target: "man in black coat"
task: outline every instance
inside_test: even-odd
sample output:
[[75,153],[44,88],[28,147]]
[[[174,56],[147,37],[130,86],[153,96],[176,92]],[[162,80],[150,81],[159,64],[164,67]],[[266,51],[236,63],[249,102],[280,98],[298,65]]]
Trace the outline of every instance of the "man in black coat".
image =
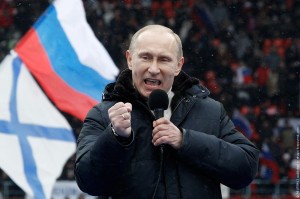
[[[116,82],[106,86],[102,102],[91,109],[86,118],[79,136],[76,155],[75,176],[80,189],[88,194],[100,196],[109,196],[114,199],[174,199],[221,198],[220,183],[235,189],[246,187],[253,179],[257,171],[259,151],[249,140],[236,130],[232,122],[225,112],[222,104],[208,97],[209,92],[205,87],[201,86],[198,79],[189,76],[181,70],[184,62],[181,40],[173,31],[166,27],[158,25],[150,25],[139,30],[132,38],[129,48],[126,52],[128,68],[121,73]],[[167,94],[170,102],[162,118],[156,119],[147,102],[150,93],[157,89],[164,90]],[[164,145],[163,154],[160,149],[160,145]]]

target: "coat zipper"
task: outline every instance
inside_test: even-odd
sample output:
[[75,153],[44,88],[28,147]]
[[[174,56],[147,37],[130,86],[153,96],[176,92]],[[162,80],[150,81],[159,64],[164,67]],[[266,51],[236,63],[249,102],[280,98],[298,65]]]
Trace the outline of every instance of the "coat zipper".
[[172,115],[174,111],[175,113],[175,111],[179,106],[182,102],[183,101],[187,98],[183,97],[182,97],[179,102],[178,102],[176,106],[172,112]]

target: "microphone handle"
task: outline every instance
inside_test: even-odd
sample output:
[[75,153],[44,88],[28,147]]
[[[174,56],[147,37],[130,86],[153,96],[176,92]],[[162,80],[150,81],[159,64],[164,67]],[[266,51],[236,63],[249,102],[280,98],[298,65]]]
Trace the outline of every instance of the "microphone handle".
[[158,108],[160,109],[154,109],[154,115],[156,120],[158,120],[160,118],[164,117],[164,109]]
[[[164,117],[164,109],[154,109],[154,113],[156,120],[160,118]],[[164,152],[165,144],[161,144],[163,145],[160,145],[160,150],[163,155]]]

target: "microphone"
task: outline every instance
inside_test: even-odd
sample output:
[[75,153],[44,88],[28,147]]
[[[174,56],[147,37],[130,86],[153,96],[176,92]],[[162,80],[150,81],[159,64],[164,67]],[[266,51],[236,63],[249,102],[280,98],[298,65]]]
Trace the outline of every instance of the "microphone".
[[154,111],[155,118],[156,120],[164,116],[164,109],[165,111],[168,107],[169,101],[167,93],[163,90],[159,89],[152,91],[149,96],[148,103],[150,109]]
[[[159,89],[155,90],[153,90],[150,94],[148,100],[148,104],[150,108],[150,109],[154,111],[154,115],[156,120],[162,117],[164,117],[164,110],[166,110],[168,108],[169,100],[167,93],[163,90]],[[164,145],[160,145],[162,153],[163,151]]]

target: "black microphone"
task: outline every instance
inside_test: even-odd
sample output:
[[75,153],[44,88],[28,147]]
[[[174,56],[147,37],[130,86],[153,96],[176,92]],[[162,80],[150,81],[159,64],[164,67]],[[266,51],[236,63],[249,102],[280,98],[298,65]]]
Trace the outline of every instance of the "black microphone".
[[164,116],[164,109],[165,111],[168,107],[169,101],[167,93],[163,90],[159,89],[155,90],[154,90],[150,93],[148,101],[148,106],[149,104],[150,109],[154,111],[154,113],[156,120]]
[[[164,110],[166,110],[168,108],[169,100],[167,93],[163,90],[159,89],[155,90],[153,90],[150,94],[148,100],[148,104],[150,109],[154,111],[154,115],[156,120],[162,117],[164,117]],[[161,149],[163,152],[163,149],[164,145],[161,145]]]
[[[163,90],[159,89],[155,90],[153,90],[150,94],[148,100],[148,105],[150,109],[154,112],[154,115],[156,120],[162,117],[164,117],[164,109],[165,111],[168,107],[169,101],[167,93]],[[159,175],[155,188],[152,198],[152,199],[155,198],[156,192],[157,192],[157,188],[161,179],[162,171],[163,173],[164,151],[164,144],[160,145],[160,170]]]

